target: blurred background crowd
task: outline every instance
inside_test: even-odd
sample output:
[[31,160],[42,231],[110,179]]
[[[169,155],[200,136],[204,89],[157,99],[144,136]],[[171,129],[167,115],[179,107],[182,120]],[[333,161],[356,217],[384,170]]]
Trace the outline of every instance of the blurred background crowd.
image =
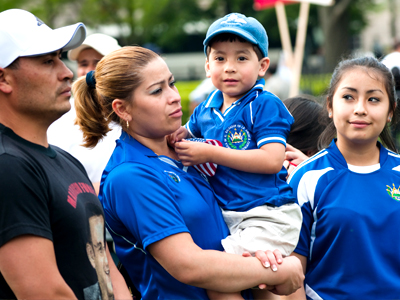
[[[184,112],[183,123],[187,120],[193,107],[204,98],[209,88],[206,81],[201,88],[202,93],[193,92],[205,78],[204,66],[203,41],[208,27],[216,19],[230,12],[238,12],[257,18],[267,30],[269,41],[269,56],[271,60],[271,66],[266,78],[266,89],[275,93],[283,100],[289,96],[290,69],[282,51],[282,42],[279,30],[276,10],[273,5],[263,9],[256,9],[254,0],[69,0],[1,0],[0,11],[12,8],[22,8],[32,12],[53,28],[77,22],[83,22],[88,28],[88,34],[102,33],[115,37],[121,46],[130,45],[140,45],[160,53],[166,60],[177,81],[177,86],[181,95]],[[400,39],[400,0],[335,0],[331,6],[316,5],[311,1],[307,23],[306,35],[299,88],[299,92],[321,98],[328,84],[334,67],[341,58],[351,55],[369,55],[381,58],[395,50],[394,46]],[[285,1],[285,11],[292,45],[296,44],[296,34],[298,29],[300,4],[293,1]],[[66,64],[76,73],[76,63],[65,58]]]

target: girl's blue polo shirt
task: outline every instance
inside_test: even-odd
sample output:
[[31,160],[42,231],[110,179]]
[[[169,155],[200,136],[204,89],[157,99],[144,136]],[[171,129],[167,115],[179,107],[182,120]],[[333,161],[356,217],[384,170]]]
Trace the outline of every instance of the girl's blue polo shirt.
[[157,155],[124,132],[121,136],[107,166],[102,176],[99,199],[103,204],[107,226],[114,239],[117,255],[127,270],[133,282],[142,294],[143,299],[208,299],[205,290],[179,282],[166,272],[147,250],[149,245],[171,235],[183,232],[189,232],[197,245],[203,249],[211,249],[223,251],[220,241],[228,235],[228,230],[223,219],[212,189],[206,181],[194,168],[188,168],[167,157]]
[[[224,147],[240,150],[257,149],[268,143],[280,143],[286,146],[286,140],[294,120],[290,113],[280,99],[271,93],[263,90],[265,81],[261,78],[250,91],[240,99],[236,101],[222,114],[220,110],[224,100],[222,92],[218,90],[212,92],[208,98],[195,109],[189,121],[185,126],[194,138],[216,139],[220,141]],[[295,201],[290,188],[286,182],[287,172],[283,165],[280,172],[276,174],[259,174],[245,172],[218,165],[215,176],[208,178],[216,193],[224,200],[219,204],[224,210],[245,211],[267,203],[275,206],[279,206]]]
[[379,143],[380,151],[379,165],[370,170],[352,169],[347,163],[333,140],[328,149],[323,150],[304,162],[294,170],[288,180],[297,198],[303,214],[303,223],[299,242],[295,252],[307,257],[307,268],[305,276],[305,288],[308,299],[361,299],[365,300],[386,299],[400,299],[400,156],[387,150]]

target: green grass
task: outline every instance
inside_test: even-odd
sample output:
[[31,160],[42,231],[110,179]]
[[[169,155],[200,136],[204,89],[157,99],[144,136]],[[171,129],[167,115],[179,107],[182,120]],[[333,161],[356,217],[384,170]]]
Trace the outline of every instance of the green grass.
[[300,83],[300,90],[304,92],[303,93],[312,95],[317,97],[320,96],[324,95],[328,88],[330,83],[330,81],[332,74],[304,74],[301,76]]
[[[310,94],[317,97],[322,96],[326,91],[328,87],[331,78],[331,74],[302,74],[300,82],[300,87],[301,91],[306,94]],[[177,81],[176,85],[180,94],[183,114],[182,119],[182,124],[186,123],[189,117],[189,94],[200,84],[202,80],[198,80],[194,81]]]
[[181,81],[176,83],[176,86],[179,92],[181,97],[182,111],[183,111],[182,122],[184,125],[190,116],[189,113],[189,94],[200,84],[202,80],[198,80],[196,81]]

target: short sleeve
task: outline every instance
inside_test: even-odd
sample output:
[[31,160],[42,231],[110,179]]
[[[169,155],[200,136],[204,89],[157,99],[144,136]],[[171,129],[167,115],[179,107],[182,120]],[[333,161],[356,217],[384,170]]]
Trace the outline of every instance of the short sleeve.
[[23,160],[7,154],[0,155],[0,219],[0,247],[12,239],[18,236],[28,234],[40,236],[52,240],[52,236],[49,213],[48,200],[48,186],[39,169],[37,169]]
[[198,122],[198,117],[203,107],[204,103],[202,103],[195,108],[189,120],[185,125],[185,127],[189,132],[192,138],[200,138],[202,137],[201,133],[201,129]]
[[268,143],[280,143],[286,146],[286,140],[294,120],[292,116],[280,99],[268,93],[263,93],[251,103],[251,111],[254,137],[256,138],[258,148]]
[[138,244],[144,249],[149,245],[171,235],[183,232],[189,232],[187,228],[173,193],[168,185],[167,178],[155,170],[148,166],[138,163],[124,163],[111,171],[108,175],[103,187],[103,203],[107,201],[105,210],[112,209],[111,213],[119,218],[124,225],[133,235],[137,240]]

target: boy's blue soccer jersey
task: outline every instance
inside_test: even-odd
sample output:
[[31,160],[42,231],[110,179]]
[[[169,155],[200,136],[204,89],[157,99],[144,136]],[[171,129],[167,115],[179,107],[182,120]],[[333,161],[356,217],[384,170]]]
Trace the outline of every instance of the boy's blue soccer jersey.
[[157,156],[153,151],[139,143],[123,131],[122,134],[102,176],[99,198],[103,205],[108,229],[112,235],[116,246],[116,253],[128,272],[131,279],[142,295],[142,299],[208,299],[206,290],[184,284],[173,278],[157,261],[148,251],[148,246],[167,237],[179,233],[188,232],[199,247],[203,249],[211,249],[223,251],[221,240],[228,235],[228,230],[223,219],[212,189],[205,179],[192,167],[185,167],[176,161],[164,156]]
[[[219,140],[225,147],[238,150],[257,149],[268,143],[280,143],[286,146],[286,140],[293,122],[293,118],[280,99],[271,93],[263,91],[264,79],[260,79],[250,91],[240,99],[236,101],[223,113],[219,110],[223,103],[223,96],[221,91],[217,90],[211,93],[209,97],[195,109],[186,126],[192,137]],[[278,174],[259,174],[245,172],[218,165],[215,176],[208,178],[215,191],[224,201],[219,204],[224,210],[245,211],[267,203],[272,205],[279,206],[295,201],[290,188],[286,182],[287,170],[283,167]]]
[[308,258],[305,280],[305,288],[308,299],[372,299],[400,299],[400,156],[386,149],[380,143],[380,164],[374,168],[349,166],[333,141],[327,149],[321,151],[303,163],[293,171],[288,181],[302,209],[303,223],[299,242],[295,252]]

